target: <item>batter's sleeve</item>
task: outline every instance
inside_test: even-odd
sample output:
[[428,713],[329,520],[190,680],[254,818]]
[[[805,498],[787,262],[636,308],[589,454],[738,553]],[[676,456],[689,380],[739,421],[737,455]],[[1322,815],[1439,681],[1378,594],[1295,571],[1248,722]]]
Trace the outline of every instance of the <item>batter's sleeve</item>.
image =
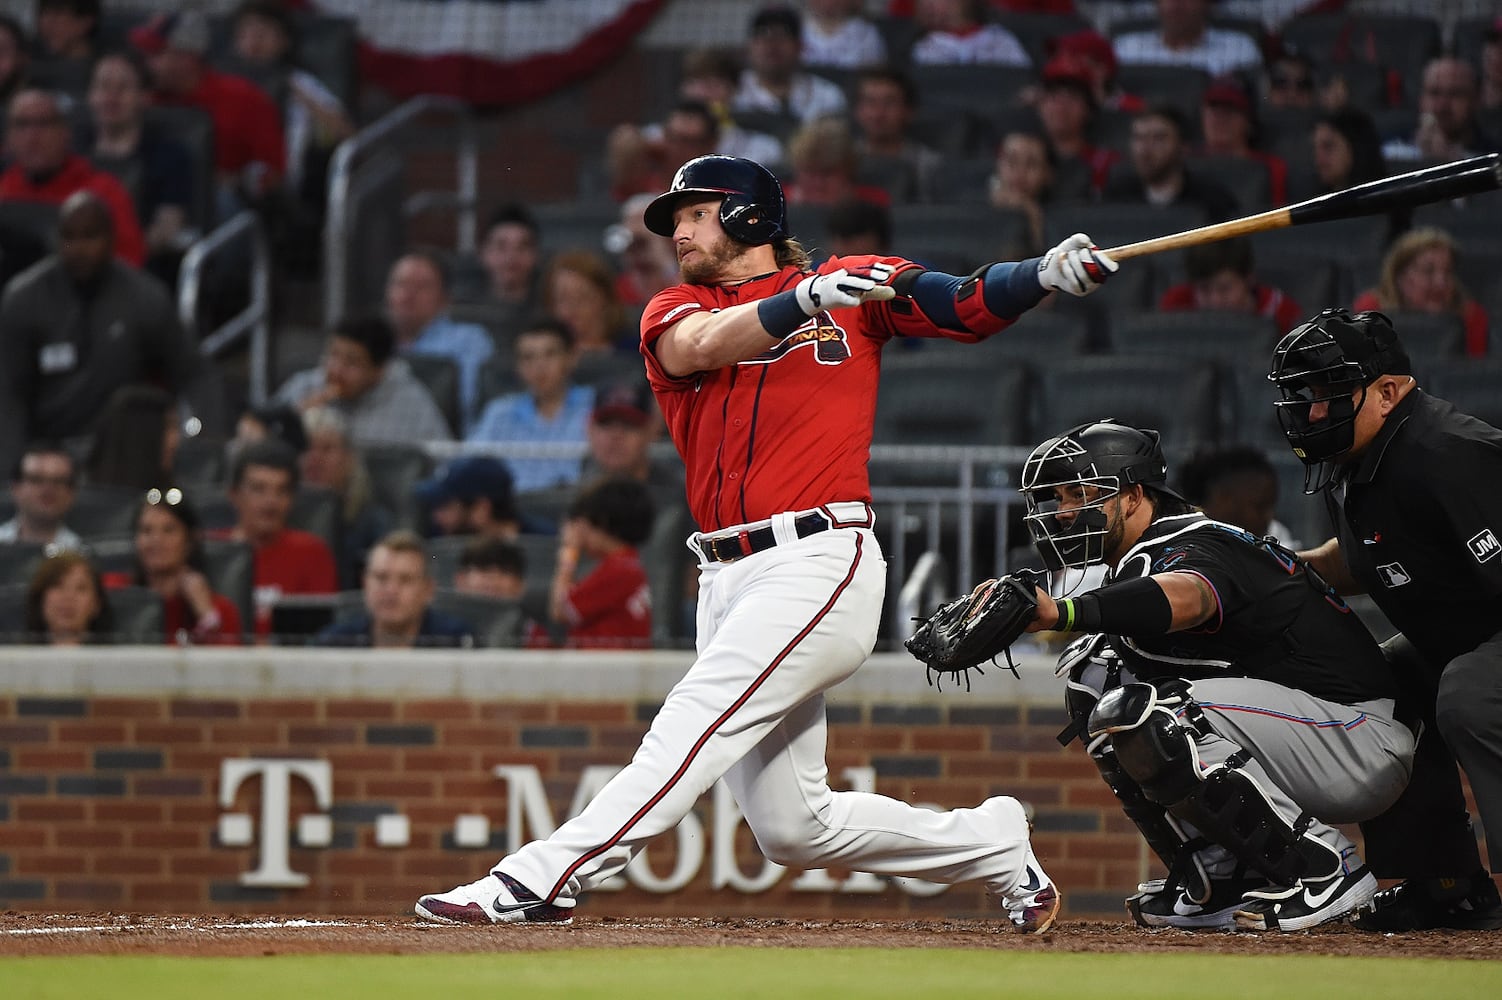
[[657,341],[668,329],[688,316],[711,308],[710,304],[697,295],[691,286],[677,285],[661,291],[650,300],[644,310],[641,321],[641,339],[640,350],[644,358],[649,381],[654,388],[669,391],[679,391],[688,388],[693,382],[692,375],[681,378],[668,374],[662,367],[656,355],[655,346]]

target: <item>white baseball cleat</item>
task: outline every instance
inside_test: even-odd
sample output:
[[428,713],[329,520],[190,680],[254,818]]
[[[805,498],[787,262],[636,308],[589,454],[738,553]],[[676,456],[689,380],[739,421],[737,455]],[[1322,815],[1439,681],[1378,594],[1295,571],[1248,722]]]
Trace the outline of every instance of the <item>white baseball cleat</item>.
[[1353,872],[1341,872],[1324,879],[1303,879],[1290,888],[1273,887],[1246,893],[1246,903],[1233,914],[1237,927],[1246,930],[1269,930],[1292,931],[1304,930],[1348,916],[1359,907],[1369,903],[1377,891],[1378,881],[1363,864]]
[[421,896],[415,907],[416,916],[431,922],[450,924],[540,923],[566,925],[572,921],[574,900],[544,901],[505,873],[490,873],[477,881],[457,887],[445,893]]
[[1042,869],[1029,845],[1027,850],[1022,877],[1015,889],[1001,897],[1002,906],[1006,910],[1014,930],[1020,933],[1044,934],[1053,924],[1061,908],[1062,898],[1049,876]]

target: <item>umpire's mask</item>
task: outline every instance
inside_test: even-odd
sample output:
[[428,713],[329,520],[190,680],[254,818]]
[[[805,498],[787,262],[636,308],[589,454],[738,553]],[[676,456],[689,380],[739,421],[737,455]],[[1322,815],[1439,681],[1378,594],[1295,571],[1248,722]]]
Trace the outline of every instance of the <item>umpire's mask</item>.
[[1025,520],[1034,544],[1048,570],[1080,569],[1103,562],[1110,521],[1104,506],[1124,488],[1141,484],[1174,498],[1178,495],[1165,487],[1167,468],[1156,430],[1141,430],[1107,419],[1078,426],[1037,446],[1025,463],[1020,486],[1026,506]]
[[[1364,404],[1368,386],[1383,374],[1411,374],[1411,364],[1388,318],[1378,311],[1352,314],[1343,309],[1327,309],[1283,337],[1274,350],[1269,380],[1277,387],[1281,398],[1274,403],[1281,427],[1294,452],[1305,465],[1305,494],[1315,494],[1332,485],[1337,465],[1354,444],[1356,415]],[[1311,414],[1317,404],[1325,405],[1322,414]]]

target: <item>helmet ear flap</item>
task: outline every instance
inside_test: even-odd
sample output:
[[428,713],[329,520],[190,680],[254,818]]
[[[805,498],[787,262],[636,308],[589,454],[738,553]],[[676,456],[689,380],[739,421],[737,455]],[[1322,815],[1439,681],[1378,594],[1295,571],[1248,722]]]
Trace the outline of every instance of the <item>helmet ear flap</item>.
[[743,194],[729,194],[721,203],[719,213],[720,222],[727,235],[738,242],[753,245],[768,244],[781,235],[781,226],[765,208]]

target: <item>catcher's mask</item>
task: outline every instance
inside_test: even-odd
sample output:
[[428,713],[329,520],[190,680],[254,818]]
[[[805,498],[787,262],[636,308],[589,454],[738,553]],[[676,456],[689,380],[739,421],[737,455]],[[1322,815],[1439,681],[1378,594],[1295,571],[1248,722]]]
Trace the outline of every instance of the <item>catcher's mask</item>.
[[[1331,486],[1338,462],[1354,445],[1356,415],[1364,404],[1368,387],[1383,374],[1411,375],[1412,365],[1387,316],[1375,310],[1354,314],[1331,307],[1285,335],[1275,348],[1268,378],[1281,394],[1274,404],[1282,429],[1294,452],[1305,465],[1304,493],[1315,494]],[[1311,409],[1318,403],[1327,407],[1317,420],[1311,420]]]
[[1109,519],[1104,506],[1130,485],[1146,485],[1159,493],[1178,498],[1178,494],[1166,487],[1167,469],[1157,430],[1137,429],[1108,419],[1080,425],[1039,445],[1025,461],[1020,487],[1026,504],[1025,520],[1034,544],[1048,570],[1081,569],[1104,562]]
[[643,219],[647,228],[658,235],[671,238],[674,231],[673,215],[680,202],[691,197],[722,196],[718,216],[725,233],[735,241],[753,246],[767,244],[786,237],[786,202],[780,183],[771,171],[753,160],[721,155],[706,155],[689,160],[678,169],[667,191],[652,201],[645,209]]

